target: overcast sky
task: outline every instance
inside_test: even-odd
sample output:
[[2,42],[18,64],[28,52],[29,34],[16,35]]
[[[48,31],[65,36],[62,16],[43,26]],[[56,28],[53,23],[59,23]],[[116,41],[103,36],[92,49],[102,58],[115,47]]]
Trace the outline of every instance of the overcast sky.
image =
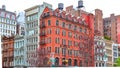
[[[71,5],[74,5],[74,7],[77,7],[78,3],[78,0],[0,0],[0,9],[4,3],[6,5],[6,9],[10,11],[14,11],[12,12],[17,11],[23,11],[28,8],[32,6],[41,4],[44,2],[42,1],[49,3],[53,5],[53,9],[57,8],[59,2],[60,3],[64,3],[64,7]],[[104,17],[106,17],[110,16],[111,13],[115,13],[115,15],[116,15],[120,14],[120,0],[83,0],[84,2],[85,10],[89,12],[90,12],[97,8],[103,10]]]

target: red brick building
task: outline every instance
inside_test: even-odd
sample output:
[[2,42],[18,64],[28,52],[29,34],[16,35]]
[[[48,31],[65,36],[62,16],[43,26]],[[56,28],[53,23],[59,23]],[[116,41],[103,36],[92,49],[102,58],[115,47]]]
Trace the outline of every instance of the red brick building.
[[13,65],[13,63],[14,59],[13,61],[14,55],[14,36],[9,37],[3,36],[2,39],[2,65],[3,67],[1,68],[13,68],[14,63]]
[[[39,60],[38,66],[48,66],[52,65],[51,60],[51,58],[55,58],[55,62],[53,64],[56,66],[94,66],[94,25],[94,15],[90,13],[91,14],[87,14],[83,13],[81,17],[73,15],[65,11],[57,9],[56,10],[52,10],[46,7],[43,12],[40,19],[40,46],[38,51],[39,55]],[[84,17],[84,21],[83,19]]]
[[113,14],[111,14],[110,17],[104,18],[104,22],[103,20],[104,24],[104,35],[109,37],[110,39],[116,43],[120,44],[120,15],[116,15],[116,16]]

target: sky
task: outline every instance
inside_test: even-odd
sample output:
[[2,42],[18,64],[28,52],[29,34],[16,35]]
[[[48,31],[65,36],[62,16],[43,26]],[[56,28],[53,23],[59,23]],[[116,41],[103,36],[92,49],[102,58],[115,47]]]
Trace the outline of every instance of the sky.
[[[76,8],[78,4],[78,0],[0,0],[0,9],[4,3],[5,6],[6,4],[6,10],[14,12],[14,11],[18,11],[16,12],[20,11],[24,11],[26,9],[35,5],[39,5],[43,3],[44,2],[46,2],[53,5],[53,9],[56,9],[58,7],[58,3],[64,3],[64,7],[66,7],[72,5]],[[103,17],[108,17],[111,15],[109,14],[115,13],[115,15],[119,15],[120,13],[120,7],[119,9],[120,4],[120,0],[83,0],[84,2],[85,9],[87,12],[91,12],[94,13],[94,10],[97,9],[101,9],[103,12]]]

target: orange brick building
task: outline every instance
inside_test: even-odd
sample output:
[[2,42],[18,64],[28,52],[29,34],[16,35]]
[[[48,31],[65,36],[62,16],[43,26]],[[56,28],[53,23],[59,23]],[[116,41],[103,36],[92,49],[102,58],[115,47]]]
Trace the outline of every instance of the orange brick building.
[[14,55],[14,36],[9,37],[3,36],[2,39],[2,65],[3,67],[1,68],[13,68],[14,63],[13,65],[13,63],[14,59],[13,61]]
[[48,66],[52,65],[52,63],[51,59],[54,58],[55,58],[55,60],[53,64],[56,66],[94,66],[94,28],[93,26],[94,22],[94,18],[93,14],[82,14],[85,19],[86,20],[81,20],[84,18],[77,17],[70,14],[65,11],[57,9],[55,10],[54,11],[46,7],[43,12],[40,19],[40,46],[38,50],[39,55],[38,62],[39,60],[38,66]]

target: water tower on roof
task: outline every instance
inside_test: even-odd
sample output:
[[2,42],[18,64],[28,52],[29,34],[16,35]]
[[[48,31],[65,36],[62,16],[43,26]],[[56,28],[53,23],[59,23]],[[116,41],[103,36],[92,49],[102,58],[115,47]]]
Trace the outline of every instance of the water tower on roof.
[[64,5],[62,4],[64,3],[59,3],[58,5],[58,9],[61,10],[63,10]]
[[83,2],[84,1],[80,0],[78,2],[78,8],[83,8],[84,6],[83,7]]
[[2,5],[2,10],[6,11],[4,10],[6,10],[6,6],[4,5]]

